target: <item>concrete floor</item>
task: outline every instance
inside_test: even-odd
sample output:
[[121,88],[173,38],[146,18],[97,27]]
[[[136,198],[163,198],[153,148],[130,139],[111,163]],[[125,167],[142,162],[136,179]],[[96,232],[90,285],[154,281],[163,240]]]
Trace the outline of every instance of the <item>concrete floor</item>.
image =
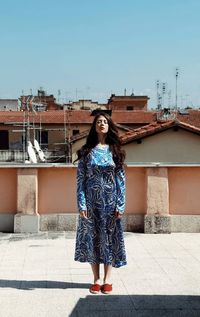
[[76,316],[99,317],[97,316],[122,317],[130,316],[137,317],[156,317],[160,316],[187,317],[200,316],[200,233],[179,233],[154,235],[135,233],[125,233],[125,239],[128,262],[127,266],[117,269],[113,269],[113,292],[109,295],[91,295],[88,290],[92,281],[92,277],[89,264],[74,262],[73,257],[74,253],[75,233],[44,233],[36,234],[6,234],[0,233],[0,317],[35,317],[46,316],[51,317]]

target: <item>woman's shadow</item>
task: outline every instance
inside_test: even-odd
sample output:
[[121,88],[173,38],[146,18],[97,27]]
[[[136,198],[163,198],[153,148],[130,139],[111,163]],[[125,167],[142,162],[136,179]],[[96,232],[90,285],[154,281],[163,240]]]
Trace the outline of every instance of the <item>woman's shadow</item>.
[[0,279],[0,288],[12,288],[26,290],[31,290],[40,288],[55,289],[71,289],[75,288],[82,289],[88,289],[90,286],[90,284],[82,283],[62,282],[62,281],[42,280],[16,280]]

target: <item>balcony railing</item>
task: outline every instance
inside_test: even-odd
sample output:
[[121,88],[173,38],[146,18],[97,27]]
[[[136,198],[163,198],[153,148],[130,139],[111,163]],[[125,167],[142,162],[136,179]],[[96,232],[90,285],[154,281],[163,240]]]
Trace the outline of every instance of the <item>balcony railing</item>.
[[[0,150],[0,163],[10,162],[21,163],[26,162],[24,161],[29,160],[28,154],[29,153],[18,150]],[[70,162],[70,160],[66,151],[62,150],[53,150],[49,151],[45,150],[47,151],[43,151],[45,156],[45,160],[44,165],[46,161],[47,163],[54,162],[61,163]],[[40,163],[41,162],[38,156],[38,163]]]

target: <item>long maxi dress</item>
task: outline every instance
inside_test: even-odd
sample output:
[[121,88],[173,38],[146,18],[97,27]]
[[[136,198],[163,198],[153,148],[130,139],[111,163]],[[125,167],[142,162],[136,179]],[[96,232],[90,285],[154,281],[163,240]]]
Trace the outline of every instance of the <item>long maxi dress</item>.
[[99,264],[101,263],[115,267],[126,265],[126,255],[124,243],[123,231],[121,219],[115,219],[115,210],[123,214],[125,206],[125,176],[123,168],[117,168],[113,160],[112,153],[108,146],[103,147],[95,146],[86,157],[79,160],[77,171],[77,203],[79,211],[88,210],[88,219],[79,217],[76,240],[75,255],[75,261],[88,262],[91,264]]

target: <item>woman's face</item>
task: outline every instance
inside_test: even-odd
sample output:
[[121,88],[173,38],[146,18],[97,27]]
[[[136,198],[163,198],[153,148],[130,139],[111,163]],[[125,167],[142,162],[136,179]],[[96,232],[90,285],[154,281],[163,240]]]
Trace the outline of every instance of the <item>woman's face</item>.
[[100,115],[97,120],[96,123],[96,130],[97,134],[107,134],[108,132],[109,127],[107,119],[102,115]]

